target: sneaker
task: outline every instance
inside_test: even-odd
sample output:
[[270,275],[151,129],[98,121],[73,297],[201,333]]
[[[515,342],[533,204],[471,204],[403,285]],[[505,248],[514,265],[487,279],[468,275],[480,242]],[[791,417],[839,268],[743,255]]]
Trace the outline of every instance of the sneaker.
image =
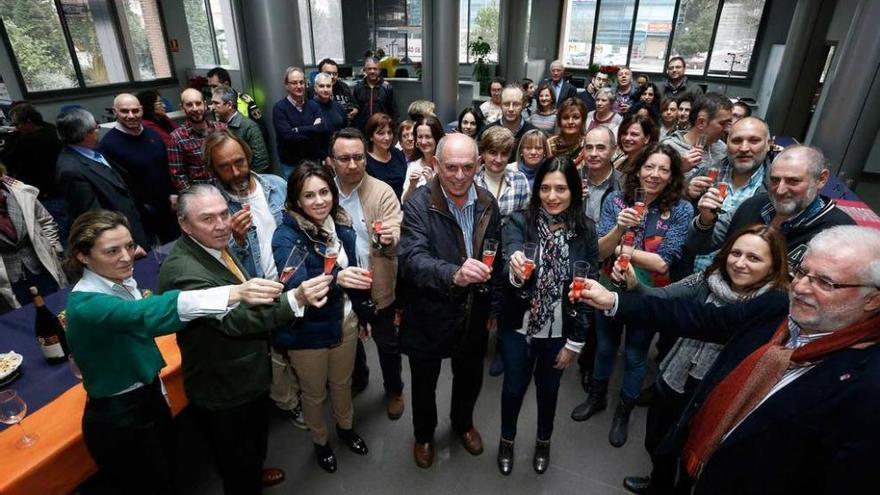
[[280,415],[291,422],[296,428],[303,430],[309,430],[304,420],[303,416],[302,407],[301,403],[291,410],[277,409]]

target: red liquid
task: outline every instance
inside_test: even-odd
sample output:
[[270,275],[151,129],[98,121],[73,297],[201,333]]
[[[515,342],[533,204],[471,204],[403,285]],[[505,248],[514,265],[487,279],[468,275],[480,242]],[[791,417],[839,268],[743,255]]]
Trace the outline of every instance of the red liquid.
[[630,263],[630,254],[620,254],[617,259],[617,263],[621,270],[625,272],[628,268]]
[[293,276],[295,272],[295,268],[293,267],[285,267],[279,277],[279,281],[283,284],[286,284],[289,279]]
[[372,225],[373,225],[373,229],[374,233],[377,233],[382,227],[382,221],[374,221]]
[[582,277],[574,277],[572,287],[572,292],[578,293],[585,288],[586,282],[586,278]]
[[528,280],[531,276],[535,265],[534,261],[530,260],[525,260],[524,264],[523,269],[524,280]]
[[728,190],[728,184],[726,183],[721,183],[717,185],[718,192],[719,190],[719,195],[722,201],[726,198]]
[[484,251],[483,254],[483,258],[482,260],[484,264],[491,268],[493,266],[496,253],[494,252],[496,251]]
[[624,234],[623,241],[623,245],[630,246],[634,246],[635,244],[635,233],[632,231],[628,231]]
[[634,204],[634,208],[637,212],[640,217],[643,216],[646,206],[644,202],[637,202]]
[[710,168],[708,171],[707,175],[709,178],[713,183],[717,181],[718,173],[719,175],[719,170],[714,168]]
[[332,255],[326,255],[324,263],[324,274],[327,275],[331,274],[334,266],[336,265],[337,253]]

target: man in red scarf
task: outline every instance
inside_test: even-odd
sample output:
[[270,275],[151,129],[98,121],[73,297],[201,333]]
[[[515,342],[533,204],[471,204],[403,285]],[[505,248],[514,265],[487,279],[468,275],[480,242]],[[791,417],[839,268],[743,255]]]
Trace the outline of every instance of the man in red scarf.
[[790,310],[784,317],[775,308],[779,302],[763,296],[743,305],[712,308],[689,301],[660,301],[650,297],[610,293],[593,281],[578,297],[628,323],[650,321],[662,328],[677,328],[684,335],[727,343],[725,348],[661,449],[672,449],[680,454],[685,471],[695,480],[695,494],[848,493],[858,493],[875,484],[876,459],[880,456],[880,345],[880,272],[880,231],[864,227],[842,226],[825,230],[814,237],[801,264],[795,270],[789,294]]

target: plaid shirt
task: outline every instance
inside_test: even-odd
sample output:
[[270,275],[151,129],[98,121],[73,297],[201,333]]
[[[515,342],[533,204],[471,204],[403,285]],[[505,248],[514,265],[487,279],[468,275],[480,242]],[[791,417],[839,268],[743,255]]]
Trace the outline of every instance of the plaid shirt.
[[170,135],[171,144],[167,149],[169,171],[175,191],[179,192],[194,184],[206,183],[211,185],[214,181],[213,175],[204,166],[202,160],[202,151],[206,136],[215,130],[227,128],[226,124],[206,120],[208,126],[205,131],[196,130],[188,122],[174,130]]
[[[504,183],[500,196],[496,197],[499,206],[500,214],[503,220],[515,211],[522,211],[528,208],[531,192],[528,179],[522,172],[510,169],[506,169],[503,179]],[[491,191],[486,182],[485,177],[485,167],[475,176],[475,182],[478,186],[482,187],[491,192],[494,197],[498,191]]]

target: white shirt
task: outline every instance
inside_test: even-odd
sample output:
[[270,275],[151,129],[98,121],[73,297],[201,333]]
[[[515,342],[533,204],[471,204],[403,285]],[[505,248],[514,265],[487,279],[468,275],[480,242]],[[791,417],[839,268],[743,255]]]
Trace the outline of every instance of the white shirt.
[[[424,166],[421,158],[413,161],[408,164],[406,172],[406,183],[405,188],[408,188],[410,183],[409,178],[412,172],[416,171],[421,174],[422,170]],[[416,184],[416,188],[423,186],[427,184],[427,180],[425,179],[424,175],[420,175],[420,177]]]
[[274,261],[274,256],[272,248],[272,237],[277,226],[268,204],[263,188],[257,182],[253,192],[245,196],[232,196],[244,205],[246,203],[250,205],[252,221],[256,229],[257,239],[259,245],[260,255],[260,264],[266,279],[274,279],[277,275],[277,268]]
[[351,217],[352,221],[352,226],[356,233],[356,255],[359,261],[358,264],[361,268],[367,269],[362,262],[369,259],[370,249],[372,243],[370,237],[371,226],[369,226],[362,207],[359,197],[359,188],[363,181],[356,186],[347,197],[344,193],[337,177],[336,181],[339,192],[339,203]]

